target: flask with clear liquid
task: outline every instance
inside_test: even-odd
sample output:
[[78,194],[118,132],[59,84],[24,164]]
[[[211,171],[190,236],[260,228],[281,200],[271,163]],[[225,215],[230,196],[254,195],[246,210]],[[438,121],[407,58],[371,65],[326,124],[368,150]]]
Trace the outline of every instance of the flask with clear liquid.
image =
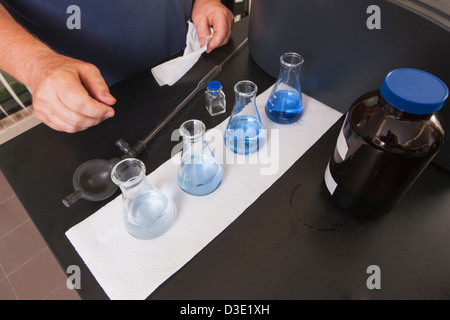
[[204,137],[205,129],[205,125],[199,120],[188,120],[181,125],[179,131],[183,139],[183,146],[181,163],[178,169],[177,178],[180,188],[187,193],[192,195],[199,196],[210,194],[218,188],[222,180],[222,167],[216,160],[214,155]]
[[283,54],[280,58],[280,70],[279,75],[266,104],[265,108],[266,116],[274,122],[284,124],[294,123],[300,119],[303,113],[303,108],[302,93],[300,83],[300,73],[304,60],[302,56],[293,52]]
[[237,83],[234,88],[235,94],[235,104],[225,131],[224,137],[225,145],[234,152],[240,154],[251,154],[259,150],[264,144],[266,137],[265,131],[262,125],[261,119],[257,109],[256,102],[257,87],[255,83],[245,80]]
[[116,164],[112,170],[111,175],[112,181],[119,186],[122,192],[123,206],[123,218],[125,227],[129,234],[138,239],[152,239],[160,236],[166,232],[172,225],[176,216],[175,204],[158,189],[150,183],[145,174],[145,166],[140,160],[133,158],[127,158]]

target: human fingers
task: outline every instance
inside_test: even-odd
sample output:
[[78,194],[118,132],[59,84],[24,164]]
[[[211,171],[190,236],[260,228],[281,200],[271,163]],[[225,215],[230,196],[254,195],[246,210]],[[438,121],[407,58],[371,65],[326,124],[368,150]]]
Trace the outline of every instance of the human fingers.
[[[77,132],[82,131],[99,123],[102,120],[87,117],[80,115],[73,116],[64,115],[63,117],[61,111],[57,114],[53,113],[49,113],[35,108],[35,114],[36,118],[51,128],[55,130],[69,133],[73,133]],[[57,109],[61,110],[61,107]]]
[[233,16],[230,11],[226,9],[222,10],[211,16],[210,20],[210,24],[212,25],[214,31],[213,36],[209,42],[206,52],[208,53],[216,48],[221,46],[227,43],[231,35],[232,25],[233,27],[234,20]]
[[116,103],[116,99],[112,96],[106,83],[101,75],[99,69],[95,66],[91,64],[86,63],[80,68],[79,73],[81,81],[83,85],[90,94],[98,101],[108,105],[112,105]]
[[65,106],[63,102],[60,101],[58,97],[48,94],[45,99],[33,97],[33,104],[34,112],[37,118],[44,123],[55,130],[72,133],[84,130],[101,122],[104,119],[89,117],[78,113]]
[[36,66],[30,85],[33,99],[33,105],[37,118],[56,130],[70,132],[74,132],[86,129],[87,127],[95,125],[114,114],[114,109],[107,104],[114,104],[115,99],[107,95],[109,91],[97,68],[92,65],[79,60],[56,54],[48,54],[50,55],[41,56]]
[[86,89],[78,79],[72,75],[69,75],[63,79],[61,79],[59,85],[55,87],[55,91],[56,95],[62,104],[63,104],[69,109],[78,114],[92,118],[103,119],[108,118],[114,115],[114,109],[107,105],[91,97]]
[[207,37],[211,34],[210,30],[210,26],[208,20],[206,16],[202,16],[197,19],[196,18],[195,25],[197,34],[200,44],[201,47],[205,46]]
[[49,117],[45,114],[40,114],[36,113],[36,116],[38,119],[49,127],[57,131],[65,132],[69,133],[73,133],[77,132],[82,131],[94,125],[95,124],[89,125],[84,125],[87,123],[84,121],[82,126],[76,125],[72,125],[58,118],[53,115]]

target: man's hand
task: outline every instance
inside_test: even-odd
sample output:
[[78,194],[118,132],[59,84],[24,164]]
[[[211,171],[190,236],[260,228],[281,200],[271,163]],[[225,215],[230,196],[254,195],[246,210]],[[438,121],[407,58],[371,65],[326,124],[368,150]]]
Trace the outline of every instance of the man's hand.
[[218,0],[195,0],[192,12],[192,20],[196,28],[197,33],[201,46],[204,46],[206,42],[206,38],[210,35],[210,27],[212,27],[214,31],[213,37],[211,39],[208,44],[206,52],[209,53],[216,48],[227,43],[230,37],[234,19],[233,14]]
[[114,109],[109,107],[115,103],[115,99],[110,95],[109,90],[98,69],[93,65],[74,59],[57,54],[43,43],[31,35],[16,22],[0,4],[0,68],[14,77],[29,87],[33,97],[33,107],[37,118],[55,130],[70,132],[80,131],[97,124],[103,120],[114,115]]
[[33,98],[33,108],[37,118],[55,130],[71,133],[84,130],[114,115],[114,109],[110,107],[117,101],[111,95],[108,88],[98,69],[93,65],[55,53],[51,53],[37,58],[30,88]]

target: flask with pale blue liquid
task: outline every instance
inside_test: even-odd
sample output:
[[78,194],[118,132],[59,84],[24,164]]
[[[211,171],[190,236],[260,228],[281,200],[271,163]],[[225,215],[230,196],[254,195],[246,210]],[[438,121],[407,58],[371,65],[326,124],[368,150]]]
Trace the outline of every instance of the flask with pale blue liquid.
[[188,120],[181,125],[179,131],[183,139],[183,146],[181,163],[178,169],[177,176],[177,180],[179,185],[182,190],[189,194],[197,196],[203,196],[211,193],[217,189],[221,183],[223,174],[221,165],[217,162],[213,153],[205,139],[204,135],[205,131],[205,125],[199,120]]
[[225,131],[224,138],[225,145],[234,152],[240,154],[251,154],[259,150],[264,144],[266,137],[265,132],[256,105],[256,98],[257,88],[256,84],[250,81],[240,81],[234,86],[235,96],[235,104]]

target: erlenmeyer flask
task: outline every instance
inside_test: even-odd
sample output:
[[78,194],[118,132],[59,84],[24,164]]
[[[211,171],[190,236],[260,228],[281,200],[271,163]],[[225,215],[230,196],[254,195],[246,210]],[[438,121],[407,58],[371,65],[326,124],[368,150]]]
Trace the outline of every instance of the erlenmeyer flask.
[[183,139],[183,146],[181,163],[178,169],[177,177],[180,188],[187,193],[193,195],[200,196],[209,194],[218,188],[222,180],[222,167],[217,162],[208,144],[204,138],[205,126],[200,120],[188,120],[181,125],[179,131]]
[[261,148],[265,141],[265,132],[257,109],[256,102],[257,87],[256,84],[250,81],[240,81],[234,86],[235,96],[235,103],[224,136],[225,143],[228,148],[238,154],[252,154]]
[[140,239],[150,239],[158,237],[168,230],[174,222],[176,214],[175,206],[160,190],[153,186],[147,178],[145,172],[145,166],[140,160],[132,158],[127,158],[116,164],[112,170],[111,175],[113,182],[119,186],[122,192],[123,206],[123,218],[126,229],[131,236]]
[[273,88],[266,105],[265,110],[268,118],[277,123],[286,124],[292,123],[298,121],[301,117],[303,113],[302,91],[300,85],[300,75],[301,67],[304,61],[302,56],[293,52],[283,54],[280,58],[280,72],[276,83]]

